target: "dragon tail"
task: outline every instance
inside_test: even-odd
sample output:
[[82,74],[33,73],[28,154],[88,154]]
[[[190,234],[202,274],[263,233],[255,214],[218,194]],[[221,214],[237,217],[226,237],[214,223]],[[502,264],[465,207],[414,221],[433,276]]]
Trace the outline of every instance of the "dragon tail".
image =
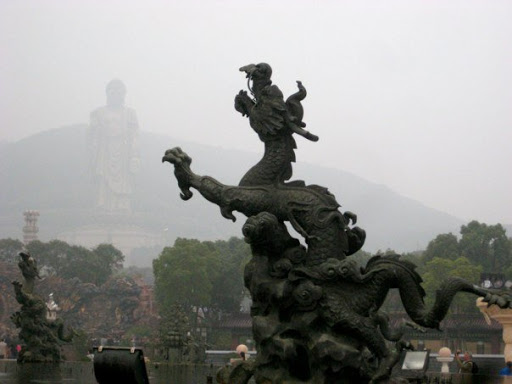
[[423,281],[420,275],[416,271],[417,266],[413,263],[406,260],[401,259],[401,256],[397,254],[393,254],[384,256],[380,255],[373,256],[367,263],[366,267],[361,270],[363,274],[371,273],[381,269],[389,269],[390,264],[391,266],[398,267],[398,271],[402,271],[406,272],[409,277],[413,279],[412,280],[422,300],[426,294],[421,284]]
[[293,122],[300,127],[304,127],[306,124],[302,122],[304,111],[301,101],[306,97],[307,93],[305,88],[300,81],[297,81],[297,85],[299,90],[295,93],[289,96],[286,101],[286,105],[290,116]]
[[438,290],[436,292],[436,298],[432,309],[422,316],[417,318],[410,317],[417,323],[426,327],[439,329],[439,325],[446,315],[453,300],[453,299],[458,292],[466,292],[481,296],[486,293],[479,289],[464,279],[456,277],[451,277],[442,283]]

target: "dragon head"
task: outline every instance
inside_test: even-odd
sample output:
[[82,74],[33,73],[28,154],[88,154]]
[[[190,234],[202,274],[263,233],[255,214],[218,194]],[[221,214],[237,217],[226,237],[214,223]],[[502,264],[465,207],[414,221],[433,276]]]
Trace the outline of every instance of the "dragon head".
[[251,80],[260,80],[264,79],[266,80],[270,80],[272,73],[272,69],[269,64],[265,63],[260,63],[258,64],[251,64],[241,67],[240,71],[246,73],[246,77]]
[[[273,214],[266,212],[262,212],[256,215],[251,216],[247,219],[242,229],[245,240],[251,247],[255,247],[259,250],[256,252],[263,252],[268,255],[281,257],[283,252],[291,248],[297,247],[299,244],[296,239],[291,238],[284,223],[278,220]],[[252,249],[254,254],[255,248]]]
[[[257,64],[251,64],[244,66],[239,69],[241,72],[245,72],[247,77],[248,87],[253,94],[263,87],[272,83],[270,79],[272,75],[272,69],[269,64],[263,63]],[[252,86],[250,85],[252,80]]]
[[280,224],[275,216],[267,212],[262,212],[257,215],[249,217],[243,227],[242,230],[246,242],[250,244],[255,244],[270,243],[275,238],[279,231]]

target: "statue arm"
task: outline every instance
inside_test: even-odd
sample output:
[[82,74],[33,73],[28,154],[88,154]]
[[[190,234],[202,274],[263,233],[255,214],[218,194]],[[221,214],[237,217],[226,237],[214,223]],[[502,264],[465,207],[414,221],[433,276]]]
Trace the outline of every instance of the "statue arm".
[[94,146],[97,144],[98,138],[98,129],[100,125],[99,117],[98,115],[98,111],[93,111],[90,115],[90,120],[88,129],[87,134],[87,140],[89,147]]
[[99,157],[100,128],[101,126],[99,115],[99,111],[95,111],[91,112],[90,117],[90,121],[89,126],[87,130],[87,148],[89,163],[89,171],[91,175],[95,176],[98,172],[97,165],[100,160]]
[[454,359],[456,362],[459,369],[464,370],[466,369],[465,362],[461,361],[459,354],[460,354],[460,351],[456,351],[454,355]]
[[255,104],[253,100],[248,96],[246,91],[241,90],[235,97],[235,109],[239,112],[244,116],[249,116],[251,110],[254,105]]
[[129,161],[129,169],[132,174],[138,173],[140,169],[140,164],[139,141],[139,128],[138,119],[135,110],[130,108],[128,111],[128,116],[127,123],[129,131],[130,138]]

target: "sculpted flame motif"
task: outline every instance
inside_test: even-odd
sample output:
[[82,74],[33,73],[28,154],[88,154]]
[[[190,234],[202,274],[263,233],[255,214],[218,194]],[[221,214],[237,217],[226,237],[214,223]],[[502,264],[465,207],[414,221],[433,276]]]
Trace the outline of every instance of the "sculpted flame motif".
[[[446,314],[454,296],[461,291],[483,296],[485,301],[504,308],[511,307],[511,297],[504,293],[482,289],[458,278],[452,278],[442,283],[432,308],[425,308],[421,276],[416,273],[414,264],[401,260],[399,255],[373,257],[362,269],[353,258],[347,258],[363,246],[366,234],[361,228],[349,226],[356,223],[357,216],[350,212],[340,212],[336,199],[326,188],[297,181],[287,182],[291,178],[296,146],[293,133],[317,142],[318,138],[304,129],[302,101],[307,93],[301,82],[297,82],[299,90],[285,101],[282,92],[271,81],[272,70],[267,63],[246,65],[239,69],[247,74],[250,96],[243,90],[235,96],[235,109],[249,118],[250,124],[266,147],[263,158],[245,174],[238,186],[225,185],[211,177],[196,175],[190,168],[192,159],[179,148],[167,150],[162,160],[173,164],[182,199],[187,200],[192,197],[191,187],[197,189],[206,199],[220,207],[223,216],[234,221],[233,211],[239,211],[248,217],[242,231],[251,248],[253,257],[245,268],[244,281],[252,296],[253,335],[258,353],[256,357],[236,366],[230,374],[230,383],[246,383],[254,376],[256,383],[302,382],[317,383],[372,383],[393,382],[391,371],[403,350],[413,348],[403,337],[404,326],[437,328]],[[406,321],[399,329],[390,329],[387,314],[380,311],[389,289],[399,289],[404,306],[412,321]],[[285,222],[289,222],[305,240],[307,248],[288,233]]]

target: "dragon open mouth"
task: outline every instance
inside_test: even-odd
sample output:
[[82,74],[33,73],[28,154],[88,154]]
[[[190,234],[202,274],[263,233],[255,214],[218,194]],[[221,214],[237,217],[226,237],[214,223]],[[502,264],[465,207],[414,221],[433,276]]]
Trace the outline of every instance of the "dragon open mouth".
[[247,86],[251,94],[254,96],[254,92],[252,88],[251,83],[252,78],[249,73],[247,76]]
[[250,92],[254,95],[253,88],[251,84],[253,80],[253,76],[254,72],[258,69],[257,65],[251,64],[250,64],[240,68],[239,70],[246,73],[247,82],[247,86]]

